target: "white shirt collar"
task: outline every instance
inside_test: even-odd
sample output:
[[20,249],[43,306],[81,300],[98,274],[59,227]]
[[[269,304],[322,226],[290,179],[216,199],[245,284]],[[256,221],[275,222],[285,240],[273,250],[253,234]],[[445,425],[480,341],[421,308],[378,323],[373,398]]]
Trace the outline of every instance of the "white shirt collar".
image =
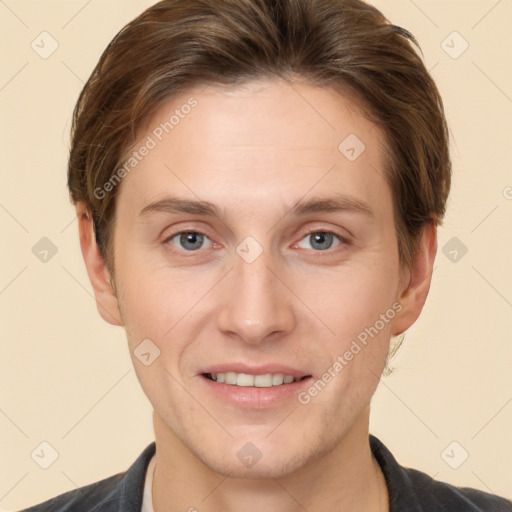
[[156,460],[156,459],[154,454],[147,467],[144,487],[142,505],[141,512],[154,512],[152,498],[152,490],[153,478]]

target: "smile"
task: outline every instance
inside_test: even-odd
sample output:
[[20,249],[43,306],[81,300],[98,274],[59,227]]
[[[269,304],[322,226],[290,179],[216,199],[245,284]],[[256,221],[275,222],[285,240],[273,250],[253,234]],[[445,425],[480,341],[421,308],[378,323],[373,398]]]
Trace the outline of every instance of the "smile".
[[291,375],[287,375],[282,373],[270,373],[255,375],[244,373],[238,373],[230,371],[229,372],[209,373],[205,374],[205,377],[215,382],[244,387],[258,387],[263,388],[268,387],[279,386],[293,383],[309,377],[295,378]]

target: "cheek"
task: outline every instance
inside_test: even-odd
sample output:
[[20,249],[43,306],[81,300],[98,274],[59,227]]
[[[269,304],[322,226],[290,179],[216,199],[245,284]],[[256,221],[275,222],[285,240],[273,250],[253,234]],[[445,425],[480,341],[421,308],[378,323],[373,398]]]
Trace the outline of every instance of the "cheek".
[[183,295],[184,284],[178,279],[173,280],[163,279],[159,272],[152,269],[147,263],[126,261],[118,266],[117,277],[120,283],[118,296],[120,309],[131,343],[135,343],[138,338],[148,338],[157,340],[179,320],[179,312],[183,309],[183,304],[186,299]]
[[[351,410],[368,403],[376,388],[386,360],[391,332],[392,323],[396,313],[397,304],[395,301],[399,275],[397,266],[386,265],[383,258],[372,266],[367,259],[364,265],[354,265],[342,272],[331,272],[331,275],[315,281],[323,293],[310,293],[304,296],[306,301],[333,333],[331,337],[327,332],[318,348],[318,353],[323,355],[323,367],[317,368],[329,382],[327,391],[319,399],[319,406],[323,403],[331,402],[332,415],[349,415]],[[303,286],[302,293],[307,294],[308,286]]]
[[218,279],[218,273],[211,270],[180,270],[168,268],[160,262],[155,264],[141,258],[136,261],[134,257],[130,262],[127,258],[124,264],[119,266],[118,277],[121,284],[119,298],[119,303],[129,342],[132,351],[141,340],[149,338],[164,352],[168,353],[172,350],[173,358],[184,350],[188,340],[193,339],[201,327],[204,313],[203,308],[208,302],[206,296]]
[[[335,343],[342,346],[376,323],[379,330],[389,330],[390,322],[394,317],[395,313],[393,306],[396,298],[399,275],[398,270],[392,265],[385,266],[382,261],[375,264],[367,261],[352,265],[341,270],[333,270],[320,273],[303,280],[302,284],[297,280],[297,293],[319,318],[332,332]],[[381,315],[385,315],[384,323],[386,328],[382,327]]]
[[[355,413],[367,405],[374,393],[384,366],[388,351],[392,322],[396,314],[396,305],[395,300],[398,274],[390,271],[384,273],[381,265],[358,268],[354,267],[340,275],[315,281],[325,293],[304,295],[305,300],[334,334],[323,336],[317,348],[317,353],[322,356],[323,366],[317,367],[318,381],[301,398],[311,406],[310,411],[320,414],[325,410],[328,417],[333,418],[340,424],[352,421]],[[302,293],[308,293],[305,285]]]

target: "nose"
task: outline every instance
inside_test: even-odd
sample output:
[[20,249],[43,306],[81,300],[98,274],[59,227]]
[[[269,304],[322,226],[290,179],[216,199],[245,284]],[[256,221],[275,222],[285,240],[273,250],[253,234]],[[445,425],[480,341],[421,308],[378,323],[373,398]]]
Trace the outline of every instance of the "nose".
[[249,263],[235,253],[234,258],[234,266],[223,286],[221,307],[217,317],[218,329],[226,335],[240,339],[248,344],[257,345],[267,341],[273,340],[293,331],[296,319],[293,307],[293,297],[287,286],[283,282],[285,277],[273,263],[268,251],[264,251],[256,260]]

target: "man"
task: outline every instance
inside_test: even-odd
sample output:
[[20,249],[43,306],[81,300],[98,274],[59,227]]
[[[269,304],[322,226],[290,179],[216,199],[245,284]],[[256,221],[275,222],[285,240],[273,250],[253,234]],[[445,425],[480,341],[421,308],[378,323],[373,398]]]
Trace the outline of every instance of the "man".
[[29,511],[230,511],[234,510],[469,511],[511,511],[512,503],[490,494],[437,482],[421,472],[400,467],[386,447],[369,433],[369,404],[386,362],[391,338],[405,332],[419,316],[427,297],[436,249],[436,228],[441,222],[450,185],[448,138],[441,98],[405,30],[390,24],[375,8],[357,0],[164,0],[149,9],[114,37],[82,92],[75,110],[68,177],[71,198],[76,205],[82,252],[102,318],[125,329],[137,376],[154,409],[155,440],[128,471],[33,507]]

